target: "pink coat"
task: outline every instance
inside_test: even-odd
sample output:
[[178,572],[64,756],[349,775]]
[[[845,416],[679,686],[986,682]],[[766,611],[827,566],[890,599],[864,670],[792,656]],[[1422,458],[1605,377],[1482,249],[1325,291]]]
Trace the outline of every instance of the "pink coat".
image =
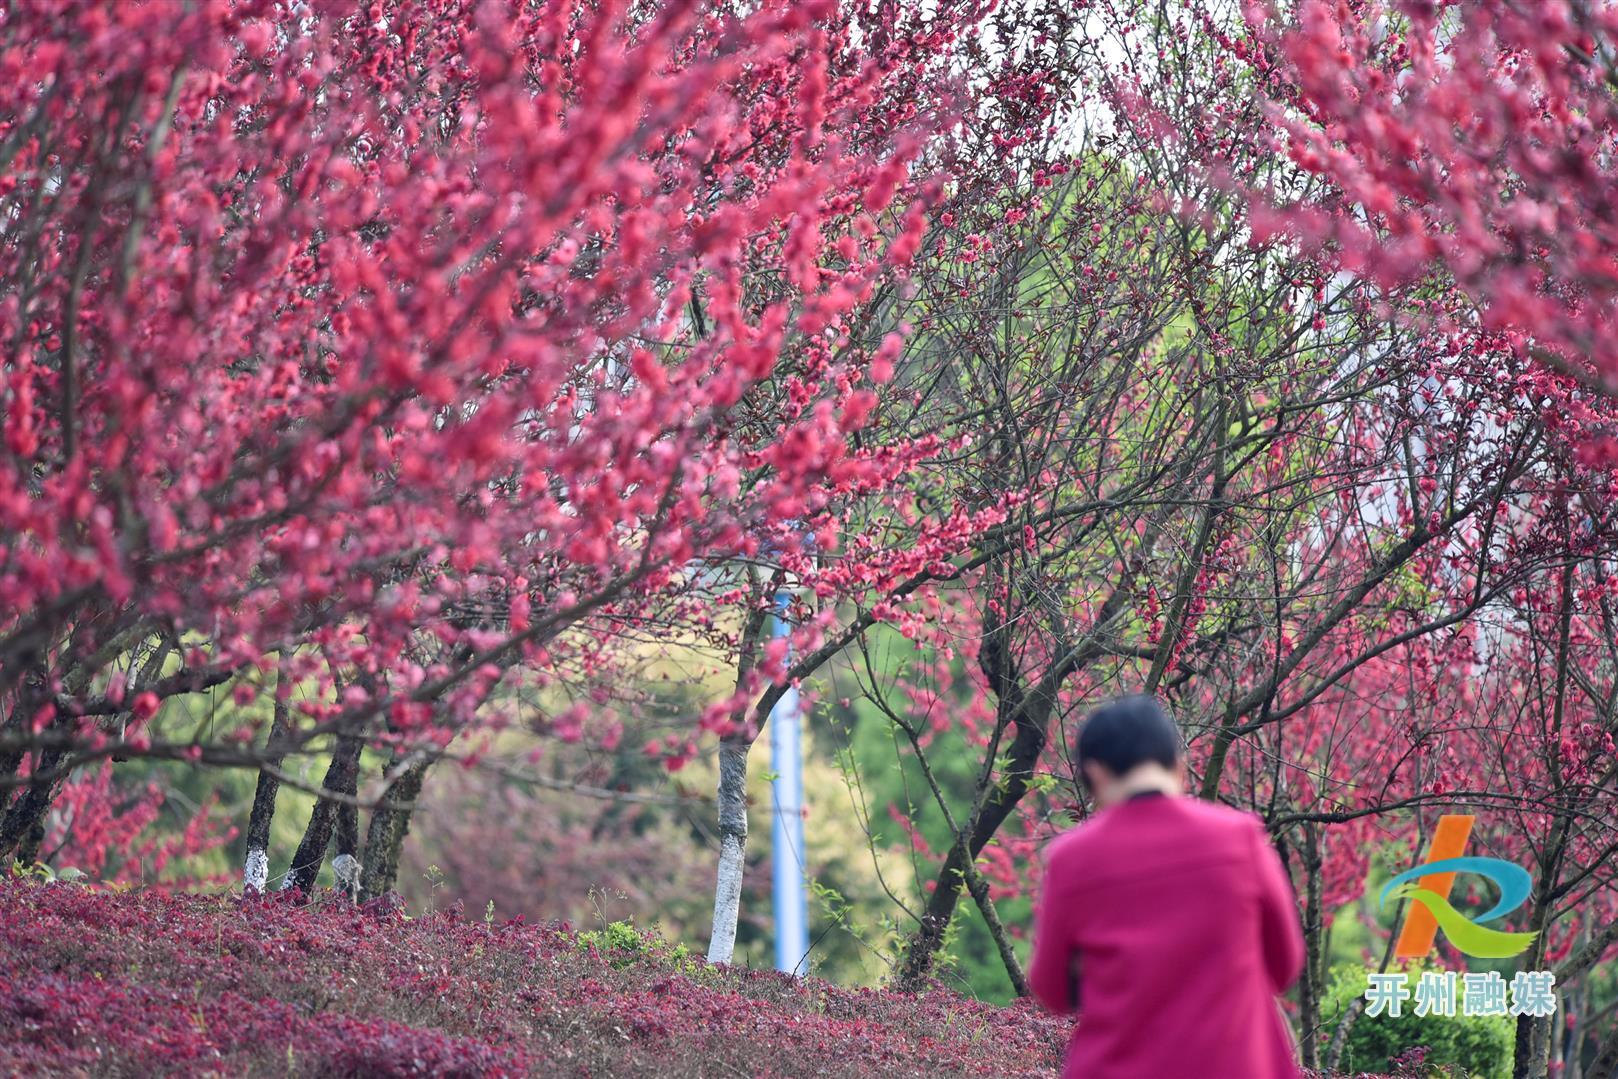
[[[1028,979],[1034,998],[1061,1014],[1080,1014],[1068,1047],[1063,1079],[1293,1079],[1300,1074],[1288,1028],[1274,997],[1296,981],[1302,965],[1303,943],[1292,888],[1259,820],[1252,815],[1188,797],[1140,796],[1105,810],[1049,845]],[[1071,996],[1076,964],[1078,1000]]]

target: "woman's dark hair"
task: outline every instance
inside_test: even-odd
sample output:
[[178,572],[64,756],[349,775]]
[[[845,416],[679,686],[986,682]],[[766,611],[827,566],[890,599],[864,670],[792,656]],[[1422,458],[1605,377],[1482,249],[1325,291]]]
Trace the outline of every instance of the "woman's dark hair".
[[1078,736],[1077,751],[1080,779],[1085,782],[1082,764],[1089,761],[1097,762],[1115,775],[1123,775],[1141,763],[1154,761],[1170,769],[1181,759],[1180,733],[1173,719],[1154,697],[1147,695],[1132,695],[1119,698],[1097,709],[1084,723]]

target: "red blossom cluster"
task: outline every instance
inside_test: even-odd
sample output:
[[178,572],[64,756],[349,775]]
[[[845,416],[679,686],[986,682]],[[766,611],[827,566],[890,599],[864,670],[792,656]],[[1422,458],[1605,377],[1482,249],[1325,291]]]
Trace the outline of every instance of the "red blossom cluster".
[[1618,37],[1618,8],[1584,0],[1479,0],[1463,3],[1297,0],[1247,5],[1247,34],[1226,41],[1269,94],[1281,135],[1275,147],[1326,185],[1300,198],[1288,187],[1254,207],[1253,226],[1259,238],[1288,230],[1313,251],[1330,244],[1341,267],[1394,288],[1433,275],[1469,300],[1459,318],[1505,334],[1515,351],[1612,393],[1618,386],[1618,189],[1609,161],[1618,139],[1612,45]]
[[[513,663],[545,676],[573,657],[586,669],[607,661],[588,641],[589,619],[693,618],[691,564],[761,556],[792,562],[810,535],[830,555],[848,508],[938,450],[936,440],[857,447],[899,339],[863,340],[857,313],[910,265],[940,181],[921,158],[956,120],[949,46],[976,15],[972,4],[892,20],[878,49],[830,4],[667,4],[654,11],[557,1],[513,9],[476,0],[401,0],[372,4],[93,5],[60,0],[8,12],[0,61],[1,322],[8,328],[0,389],[8,467],[0,468],[0,693],[14,694],[10,729],[108,745],[102,717],[123,714],[122,750],[185,756],[143,728],[166,698],[235,677],[237,705],[253,700],[263,657],[280,651],[305,687],[298,720],[327,732],[383,718],[397,738],[467,720]],[[180,669],[125,670],[129,649],[154,633],[169,638]],[[975,522],[962,519],[915,559],[946,557]],[[869,587],[882,570],[826,575],[822,590]]]
[[169,794],[158,783],[150,782],[138,790],[123,790],[114,782],[112,762],[107,760],[62,784],[52,826],[45,835],[41,850],[55,867],[72,868],[92,878],[124,883],[150,884],[161,881],[164,888],[179,889],[222,882],[172,876],[170,868],[227,845],[238,833],[220,810],[218,795],[208,797],[200,807],[186,807],[178,827],[158,823],[166,807],[174,817]]

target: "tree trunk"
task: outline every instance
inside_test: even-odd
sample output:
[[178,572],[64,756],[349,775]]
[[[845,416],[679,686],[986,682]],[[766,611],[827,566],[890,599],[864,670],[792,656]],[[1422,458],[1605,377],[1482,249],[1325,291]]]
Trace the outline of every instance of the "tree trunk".
[[1016,996],[1025,997],[1030,995],[1025,972],[1013,948],[1010,937],[1002,923],[986,882],[973,864],[967,863],[967,887],[984,919]]
[[[70,770],[53,775],[70,756],[66,749],[46,749],[41,752],[32,774],[34,778],[7,810],[0,822],[0,864],[10,855],[18,862],[29,864],[36,862],[45,833],[45,822],[50,809],[70,775]],[[61,691],[72,698],[88,689],[92,673],[101,666],[97,661],[72,667],[62,679]],[[135,685],[144,684],[157,676],[170,652],[167,642],[162,642],[147,656],[134,680]],[[31,677],[24,685],[23,698],[35,707],[47,700],[48,686]],[[47,729],[64,735],[73,729],[74,722],[65,711],[58,710]],[[99,720],[100,729],[107,732],[116,724],[128,723],[128,712]],[[16,716],[18,722],[24,723],[33,718],[31,714]],[[20,759],[10,766],[14,773]],[[19,707],[29,706],[21,701]]]
[[359,852],[358,819],[358,807],[349,803],[336,806],[336,828],[334,836],[334,857],[348,856],[358,858]]
[[[1565,1050],[1564,1040],[1567,1029],[1566,1023],[1558,1022],[1550,1025],[1549,1030],[1548,1061],[1560,1061]],[[1564,992],[1564,1005],[1566,996]]]
[[[308,896],[313,889],[337,823],[338,803],[322,796],[312,811],[303,839],[296,852],[282,886],[285,891],[297,890]],[[322,786],[325,791],[351,795],[357,790],[358,764],[364,741],[357,735],[340,735]]]
[[[966,844],[954,837],[919,925],[908,941],[894,984],[900,991],[917,992],[925,986],[966,883],[964,868],[979,856],[1026,793],[1049,737],[1049,726],[1059,691],[1065,680],[1100,654],[1107,631],[1124,607],[1126,590],[1116,586],[1103,603],[1086,638],[1028,688],[1010,647],[1010,623],[986,623],[977,661],[997,699],[997,740],[1009,726],[1015,732],[1007,754],[1007,765],[997,776],[993,767],[996,755],[992,750],[980,774],[973,809],[963,824],[970,834]],[[1015,979],[1016,971],[1008,965],[1008,975]]]
[[[0,826],[0,860],[10,851],[13,861],[29,866],[36,861],[44,837],[46,816],[62,784],[59,779],[29,785],[7,811]],[[39,760],[40,771],[54,770],[61,763],[62,755],[56,751],[48,751]]]
[[[4,722],[0,724],[0,733],[21,735],[25,730],[25,724],[32,720],[45,699],[47,674],[45,668],[39,667],[26,673],[23,677],[16,701]],[[26,753],[23,742],[19,742],[15,747],[0,752],[0,780],[8,780],[15,776]],[[0,811],[4,810],[11,798],[11,789],[0,789]]]
[[[1539,860],[1540,870],[1534,893],[1535,902],[1531,928],[1537,935],[1523,959],[1523,970],[1539,969],[1543,965],[1548,944],[1547,933],[1555,900],[1555,883],[1559,877],[1572,824],[1571,816],[1558,812]],[[1545,761],[1550,775],[1560,775],[1561,763],[1557,747],[1564,720],[1570,665],[1570,641],[1573,603],[1573,564],[1570,560],[1561,573],[1555,694],[1551,719],[1549,759]],[[1544,1079],[1549,1069],[1551,1016],[1518,1016],[1514,1054],[1513,1079]]]
[[[1584,1048],[1591,1019],[1591,1000],[1587,983],[1581,980],[1579,984],[1563,993],[1563,1006],[1567,1024],[1562,1040],[1560,1060],[1562,1064],[1561,1079],[1584,1079],[1583,1062]],[[1586,923],[1581,926],[1575,941],[1574,954],[1590,944],[1591,936],[1590,926]]]
[[[0,862],[9,857],[14,861],[27,865],[36,861],[44,837],[46,817],[66,778],[66,772],[47,779],[32,779],[6,811],[0,822]],[[50,749],[43,752],[35,763],[34,776],[48,775],[58,770],[66,755],[58,749]],[[65,729],[65,724],[53,721],[51,729]]]
[[[1525,1014],[1517,1016],[1514,1053],[1513,1079],[1545,1079],[1549,1068],[1551,1016],[1538,1017]],[[1549,896],[1548,879],[1553,877],[1560,858],[1558,852],[1548,860],[1550,868],[1543,871],[1538,886],[1539,894],[1531,929],[1539,934],[1524,957],[1522,970],[1541,969],[1544,959],[1549,915],[1553,902]],[[1555,851],[1560,852],[1560,828],[1558,836],[1553,842]]]
[[[1321,1071],[1329,1074],[1337,1073],[1351,1031],[1363,1013],[1367,1002],[1362,994],[1354,998],[1342,1015],[1328,1047]],[[1385,973],[1391,963],[1399,936],[1398,932],[1392,932],[1388,936],[1377,972]],[[1395,906],[1392,924],[1396,926],[1402,923],[1408,901],[1401,898]],[[1417,850],[1425,849],[1425,828],[1419,828]]]
[[[260,768],[246,833],[243,878],[244,891],[261,893],[266,889],[268,881],[268,847],[280,780],[271,771]],[[289,701],[290,687],[286,683],[286,667],[284,661],[278,668],[272,725],[265,747],[265,763],[272,768],[278,767],[284,758],[281,748],[289,733]]]
[[[732,959],[739,915],[748,825],[746,799],[746,770],[751,741],[743,735],[722,738],[718,755],[717,813],[721,847],[718,860],[711,936],[707,958],[710,963],[729,964]],[[744,625],[738,645],[737,684],[738,693],[747,685],[782,576],[778,569],[767,581],[753,577],[754,605]],[[739,710],[733,717],[739,727],[746,710]],[[769,714],[761,711],[758,725],[761,729]]]
[[396,761],[390,764],[390,771],[404,765],[382,794],[382,804],[371,814],[359,871],[359,894],[362,899],[375,899],[393,890],[397,879],[400,852],[426,773],[435,758],[422,756],[412,760]]
[[1351,1001],[1347,1009],[1341,1018],[1328,1046],[1323,1070],[1328,1074],[1336,1074],[1343,1054],[1346,1048],[1351,1030],[1363,1012],[1366,1002],[1362,996]]
[[1227,710],[1215,734],[1214,742],[1206,765],[1198,793],[1203,800],[1216,801],[1223,768],[1229,751],[1236,738],[1236,725],[1238,717],[1234,712]]
[[[50,807],[66,778],[66,774],[43,780],[31,780],[0,817],[0,864],[10,860],[31,865],[37,858],[44,835],[44,823]],[[48,687],[43,681],[45,673],[43,668],[26,675],[20,697],[7,726],[21,732],[47,697]],[[46,775],[59,767],[65,756],[60,749],[45,749],[35,760],[33,776]],[[26,753],[20,746],[0,760],[0,773],[8,778],[16,773]],[[45,729],[53,733],[66,733],[70,728],[70,720],[64,712],[58,711]]]
[[1310,1070],[1318,1069],[1321,995],[1326,982],[1326,960],[1325,931],[1320,891],[1321,858],[1316,824],[1306,823],[1302,825],[1302,860],[1304,872],[1305,894],[1303,926],[1305,945],[1305,971],[1299,987],[1299,1010],[1300,1048],[1303,1067]]
[[[351,902],[358,902],[360,895],[362,865],[360,861],[358,826],[358,807],[352,803],[346,802],[335,806],[336,819],[334,836],[332,864],[334,879],[334,889],[340,892]],[[348,793],[357,794],[357,766],[354,780]]]
[[732,961],[739,914],[748,826],[746,800],[746,769],[751,743],[743,738],[727,738],[722,741],[719,752],[719,777],[717,797],[718,821],[721,845],[717,874],[711,939],[707,956],[708,962],[728,964]]
[[[1046,744],[1049,715],[1055,699],[1043,684],[1027,697],[1005,685],[1000,694],[1001,707],[1014,718],[1016,733],[1009,751],[1008,767],[998,779],[985,772],[984,780],[992,785],[988,798],[964,826],[971,831],[967,843],[952,842],[916,931],[910,937],[894,984],[899,991],[918,992],[925,986],[966,882],[963,866],[980,855],[1029,788],[1027,784]],[[990,641],[986,638],[984,648],[987,652]]]
[[[1535,907],[1530,929],[1538,934],[1528,951],[1524,953],[1521,970],[1533,970],[1543,968],[1547,944],[1547,932],[1554,903],[1552,895],[1553,885],[1559,874],[1570,823],[1567,817],[1558,817],[1544,855],[1540,861],[1542,869],[1535,888]],[[1545,1079],[1549,1069],[1551,1016],[1537,1017],[1525,1014],[1517,1017],[1514,1052],[1513,1079]]]
[[[984,880],[973,859],[967,857],[959,860],[966,879],[966,885],[984,919],[1017,996],[1022,997],[1030,995],[1025,973]],[[966,837],[950,809],[945,795],[928,760],[922,737],[916,728],[882,704],[883,709],[906,734],[929,787],[958,848],[966,843]]]
[[[963,867],[968,859],[976,859],[1026,792],[1026,783],[1014,773],[1012,780],[1004,786],[997,787],[977,817],[967,846],[968,854],[963,856],[960,843],[952,844],[917,929],[908,942],[900,969],[895,979],[895,987],[901,991],[916,992],[924,987],[966,884]],[[1014,752],[1013,763],[1019,758]],[[1032,756],[1037,760],[1038,750]]]
[[1550,1017],[1538,1017],[1522,1015],[1517,1018],[1515,1055],[1513,1079],[1545,1079],[1548,1070],[1549,1050]]
[[1614,1023],[1606,1037],[1602,1041],[1600,1051],[1587,1073],[1593,1079],[1618,1075],[1618,1023]]

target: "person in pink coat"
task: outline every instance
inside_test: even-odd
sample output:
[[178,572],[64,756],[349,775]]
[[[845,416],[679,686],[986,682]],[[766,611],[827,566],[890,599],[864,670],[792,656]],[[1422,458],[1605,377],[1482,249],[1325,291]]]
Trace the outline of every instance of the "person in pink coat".
[[1047,846],[1028,982],[1032,995],[1051,1011],[1079,1016],[1067,1048],[1063,1079],[1292,1079],[1300,1075],[1290,1031],[1276,999],[1299,977],[1304,947],[1293,891],[1260,819],[1251,814],[1186,796],[1182,743],[1174,721],[1153,697],[1121,698],[1099,709],[1083,724],[1077,747],[1078,767],[1099,812]]

